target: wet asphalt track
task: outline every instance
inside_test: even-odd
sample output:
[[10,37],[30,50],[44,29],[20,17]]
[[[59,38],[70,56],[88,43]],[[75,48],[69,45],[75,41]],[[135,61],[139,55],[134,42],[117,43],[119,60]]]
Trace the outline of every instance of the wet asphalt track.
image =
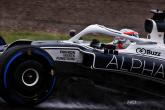
[[[22,107],[16,107],[10,106],[7,104],[1,99],[0,100],[0,110],[164,110],[165,108],[165,99],[149,98],[150,97],[144,98],[142,94],[140,97],[137,97],[124,94],[120,94],[119,92],[115,91],[108,91],[102,90],[97,88],[91,91],[92,94],[89,93],[91,92],[86,93],[90,96],[87,97],[82,94],[86,92],[83,90],[79,90],[81,89],[73,90],[76,91],[75,94],[78,93],[74,98],[72,93],[72,98],[69,93],[71,92],[74,93],[73,91],[65,91],[67,92],[67,95],[67,96],[57,99],[54,95],[52,96],[46,101],[32,108]],[[92,95],[93,93],[96,97],[94,97]],[[96,91],[96,93],[93,92]]]
[[109,102],[109,105],[91,103],[75,102],[77,101],[64,102],[57,100],[50,99],[46,101],[35,107],[31,108],[16,107],[12,107],[8,105],[3,101],[0,102],[0,110],[164,110],[165,108],[164,103],[165,101],[155,100],[147,100],[143,101],[139,100],[133,100],[117,101],[116,99]]

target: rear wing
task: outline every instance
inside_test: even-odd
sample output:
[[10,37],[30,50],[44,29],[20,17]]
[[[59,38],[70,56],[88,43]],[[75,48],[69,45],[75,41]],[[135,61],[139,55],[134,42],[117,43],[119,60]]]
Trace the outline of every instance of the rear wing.
[[78,43],[79,39],[83,36],[87,34],[95,33],[93,34],[98,33],[107,35],[111,37],[120,37],[128,39],[131,41],[133,41],[139,44],[156,44],[156,42],[152,42],[152,41],[148,39],[138,38],[128,35],[125,34],[119,31],[112,29],[106,27],[102,25],[94,24],[95,25],[91,25],[87,27],[79,33],[71,38],[72,39],[67,40],[70,42]]

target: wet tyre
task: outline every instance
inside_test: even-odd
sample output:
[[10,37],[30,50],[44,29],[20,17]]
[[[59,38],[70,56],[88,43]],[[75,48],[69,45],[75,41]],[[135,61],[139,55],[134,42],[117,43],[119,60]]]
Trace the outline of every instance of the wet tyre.
[[0,60],[1,65],[0,63],[1,69],[0,67],[1,94],[2,98],[10,104],[15,105],[28,106],[32,106],[40,103],[46,100],[52,93],[54,89],[55,85],[56,79],[54,71],[54,62],[50,55],[48,53],[41,49],[36,47],[30,46],[16,46],[10,48],[3,53]]

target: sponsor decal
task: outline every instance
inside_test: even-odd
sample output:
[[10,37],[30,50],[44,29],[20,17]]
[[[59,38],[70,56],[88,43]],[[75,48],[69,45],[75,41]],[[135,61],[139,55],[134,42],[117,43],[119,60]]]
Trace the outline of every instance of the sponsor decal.
[[47,49],[46,51],[50,54],[55,61],[61,61],[70,62],[74,62],[81,63],[82,61],[82,55],[80,51],[76,50],[62,49]]
[[112,55],[113,56],[109,56],[109,58],[103,63],[105,64],[99,65],[99,59],[97,63],[97,58],[95,64],[95,68],[110,70],[114,70],[118,71],[118,70],[126,72],[131,72],[132,75],[134,73],[142,75],[147,76],[153,77],[161,79],[165,79],[165,63],[163,63],[163,61],[150,60],[144,59],[134,58],[122,56]]
[[76,52],[75,51],[61,50],[59,52],[60,56],[56,57],[57,60],[70,60],[74,61],[75,59],[75,54]]
[[161,52],[154,51],[149,49],[141,48],[137,48],[136,51],[136,53],[143,54],[152,55],[156,56],[160,56],[161,54]]

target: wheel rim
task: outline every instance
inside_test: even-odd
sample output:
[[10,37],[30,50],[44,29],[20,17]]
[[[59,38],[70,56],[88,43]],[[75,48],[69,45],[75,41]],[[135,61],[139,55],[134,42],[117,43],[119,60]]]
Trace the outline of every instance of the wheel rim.
[[29,87],[35,86],[38,82],[39,80],[39,75],[38,71],[33,68],[29,68],[25,70],[22,75],[22,80],[23,84]]

